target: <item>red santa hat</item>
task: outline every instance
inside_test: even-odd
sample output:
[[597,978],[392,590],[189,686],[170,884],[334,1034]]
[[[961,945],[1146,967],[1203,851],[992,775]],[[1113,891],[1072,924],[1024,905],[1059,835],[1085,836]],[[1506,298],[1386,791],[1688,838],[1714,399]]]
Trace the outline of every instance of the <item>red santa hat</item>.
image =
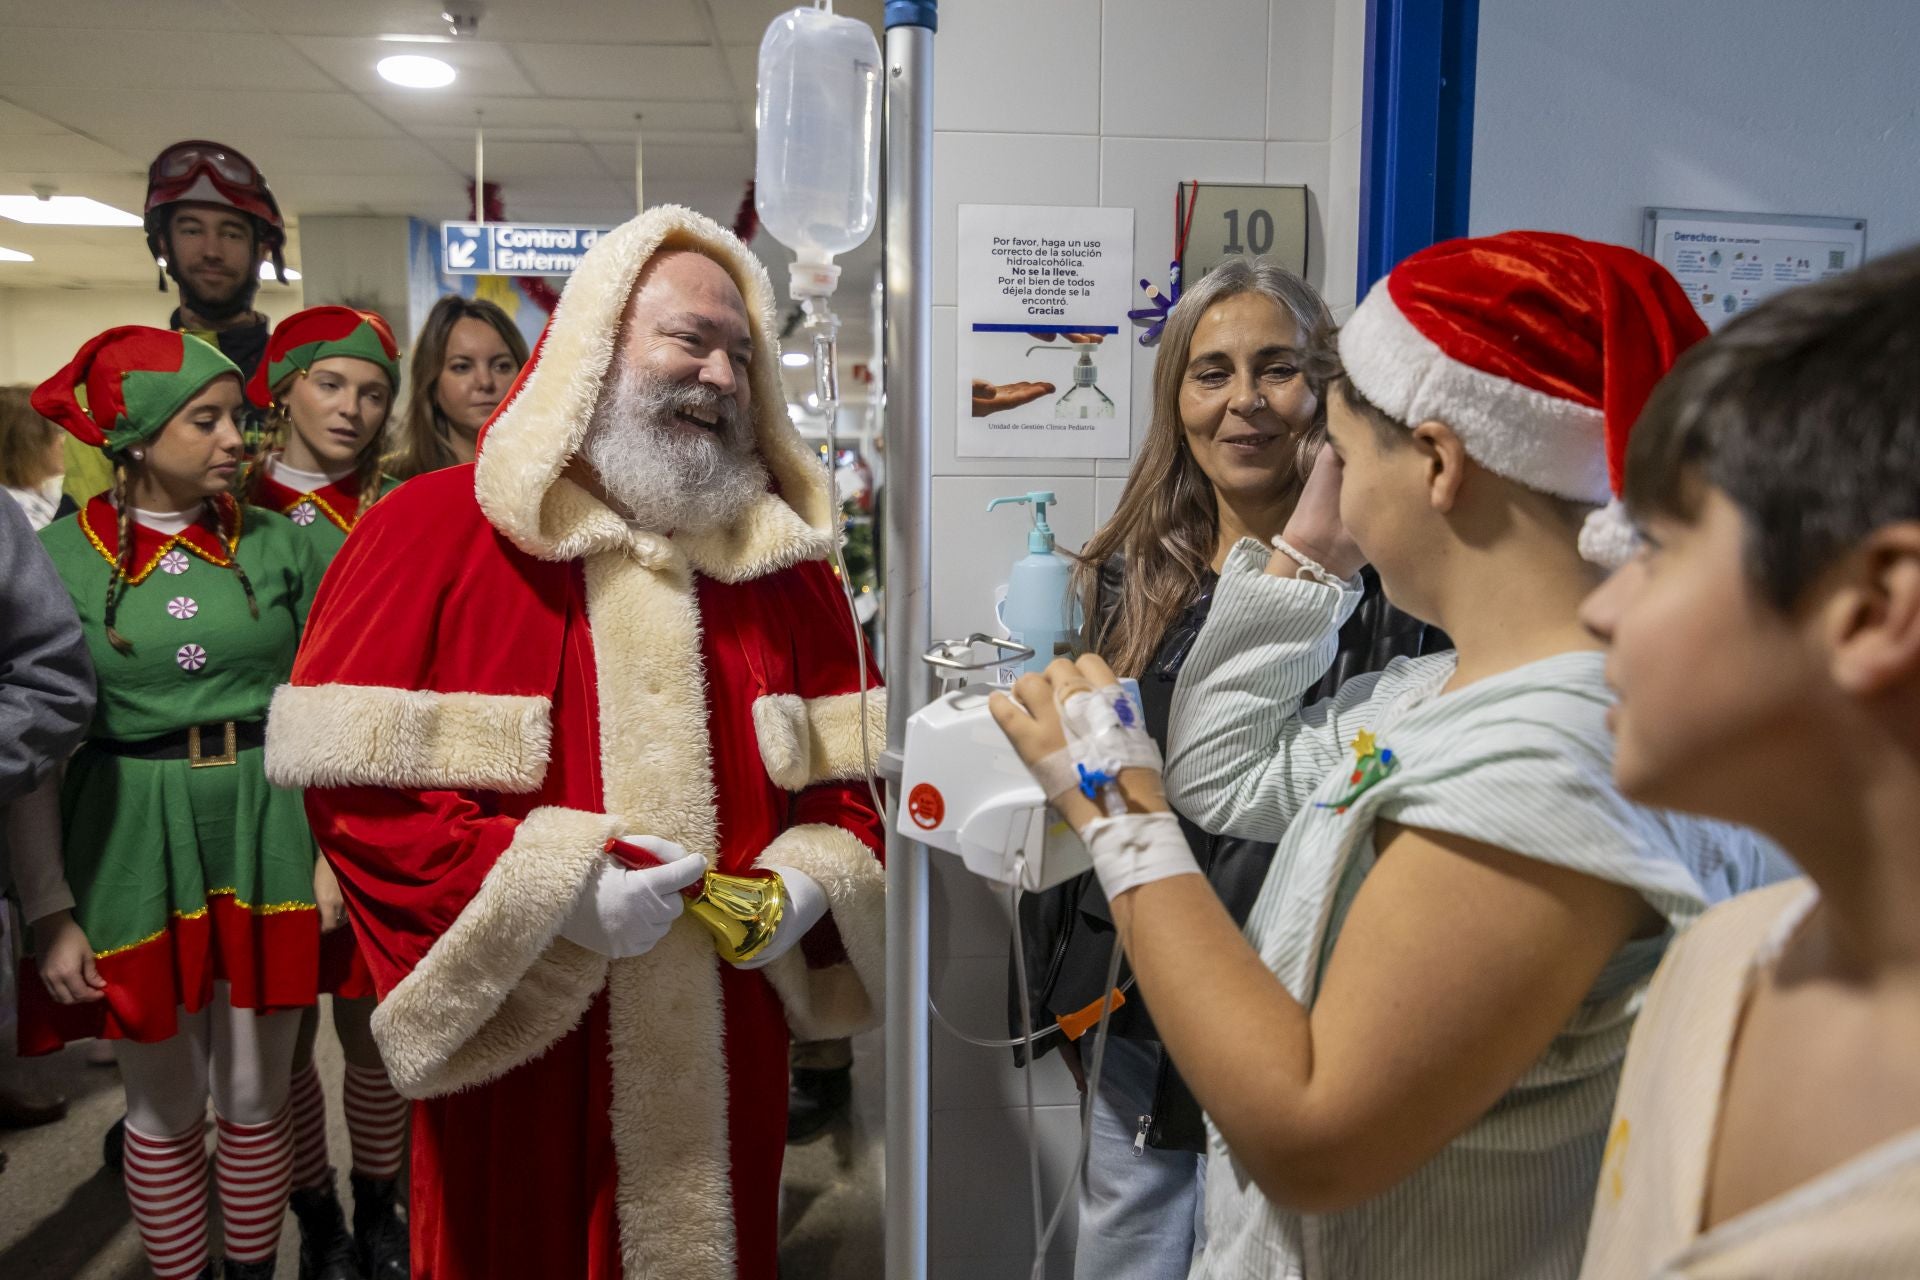
[[1442,420],[1459,434],[1471,458],[1486,468],[1538,491],[1605,508],[1590,518],[1580,537],[1581,554],[1597,564],[1618,565],[1631,551],[1632,537],[1619,504],[1628,435],[1655,384],[1707,330],[1679,284],[1656,262],[1632,250],[1555,233],[1518,231],[1441,243],[1412,255],[1373,287],[1340,333],[1338,349],[1349,381],[1368,401],[1403,423]]

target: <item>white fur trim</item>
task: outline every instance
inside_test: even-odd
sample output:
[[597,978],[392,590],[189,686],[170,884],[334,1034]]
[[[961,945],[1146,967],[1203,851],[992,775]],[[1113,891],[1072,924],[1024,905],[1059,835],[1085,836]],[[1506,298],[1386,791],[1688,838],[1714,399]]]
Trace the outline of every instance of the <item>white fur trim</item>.
[[1609,570],[1617,570],[1632,558],[1636,548],[1636,535],[1623,505],[1616,500],[1588,515],[1579,534],[1578,551],[1584,559]]
[[514,398],[488,427],[476,460],[476,497],[489,520],[523,550],[540,559],[563,561],[629,543],[629,531],[611,510],[559,477],[582,441],[614,354],[628,298],[644,265],[661,249],[686,248],[701,252],[728,270],[746,301],[755,349],[749,374],[756,444],[780,495],[767,495],[730,528],[676,539],[688,560],[701,572],[726,583],[748,580],[830,552],[835,522],[824,465],[802,440],[788,417],[780,376],[774,295],[763,265],[732,234],[703,216],[678,206],[656,206],[600,239],[575,271],[548,327],[539,360]]
[[538,1055],[575,1026],[606,978],[606,959],[557,936],[558,929],[602,855],[606,842],[624,831],[616,817],[548,806],[528,813],[470,901],[409,974],[378,1004],[371,1028],[397,1090],[416,1099],[444,1094],[491,1080]]
[[416,789],[464,788],[525,795],[540,788],[549,758],[551,702],[546,697],[437,692],[345,684],[288,686],[276,689],[268,718],[265,765],[269,780],[284,787],[369,786]]
[[[734,1280],[735,1238],[730,1194],[723,1021],[718,957],[705,930],[684,916],[661,943],[642,956],[613,963],[609,980],[614,1143],[619,1169],[617,1203],[625,1276]],[[660,556],[648,564],[619,549],[597,553],[585,562],[587,605],[596,661],[604,806],[634,832],[670,838],[690,851],[713,857],[718,845],[700,616],[689,564],[672,546],[659,542]]]
[[1458,433],[1470,456],[1488,469],[1536,490],[1575,501],[1600,504],[1611,497],[1605,453],[1604,416],[1601,410],[1551,396],[1453,359],[1408,320],[1390,296],[1385,279],[1374,286],[1339,333],[1340,361],[1356,389],[1378,408],[1410,426],[1429,420],[1442,421]]
[[766,695],[754,701],[753,712],[759,748],[768,774],[776,785],[793,792],[821,782],[854,780],[865,775],[869,753],[875,761],[886,746],[886,690],[877,686],[867,691],[865,746],[863,750],[859,692],[804,700],[791,694]]
[[781,997],[794,1035],[801,1040],[824,1040],[848,1036],[877,1025],[884,1009],[885,919],[885,872],[879,860],[863,841],[843,828],[823,823],[792,827],[774,839],[756,861],[756,866],[787,866],[808,875],[821,885],[828,899],[832,919],[847,953],[847,962],[820,969],[808,967],[801,947],[795,947],[763,970]]
[[807,785],[810,772],[810,753],[806,702],[793,694],[770,694],[755,699],[752,711],[760,754],[769,777],[777,786],[790,791],[799,791]]
[[[609,1024],[612,1066],[612,1134],[620,1173],[617,1201],[624,1275],[630,1280],[735,1280],[735,1233],[732,1215],[724,1031],[719,963],[710,933],[686,915],[646,955],[613,962],[609,983]],[[758,1138],[776,1148],[785,1141],[782,1134],[768,1133]]]

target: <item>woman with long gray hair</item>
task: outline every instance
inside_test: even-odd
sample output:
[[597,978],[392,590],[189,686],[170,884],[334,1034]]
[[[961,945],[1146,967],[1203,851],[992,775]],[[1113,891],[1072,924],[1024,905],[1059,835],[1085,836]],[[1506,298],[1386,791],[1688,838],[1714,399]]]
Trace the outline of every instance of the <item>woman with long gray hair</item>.
[[[1332,318],[1312,285],[1268,259],[1228,258],[1185,292],[1166,323],[1155,364],[1151,424],[1114,516],[1083,548],[1075,580],[1088,619],[1086,645],[1122,676],[1138,679],[1148,728],[1163,747],[1175,677],[1208,612],[1216,576],[1228,551],[1245,536],[1269,542],[1290,516],[1324,429],[1324,407],[1301,367],[1310,336]],[[1080,1206],[1075,1276],[1112,1280],[1183,1278],[1202,1241],[1201,1217],[1205,1132],[1200,1109],[1157,1041],[1150,1012],[1136,991],[1114,1013],[1093,1114],[1093,1136]],[[1115,933],[1107,902],[1091,873],[1021,902],[1021,932],[1031,978],[1034,1026],[1098,1011]],[[1366,601],[1343,632],[1330,684],[1433,645],[1432,633],[1389,607],[1371,582]],[[1266,876],[1274,845],[1208,833],[1182,821],[1197,860],[1236,921],[1244,921]],[[1079,1044],[1058,1032],[1036,1046],[1041,1054],[1057,1042],[1068,1068],[1085,1089]]]

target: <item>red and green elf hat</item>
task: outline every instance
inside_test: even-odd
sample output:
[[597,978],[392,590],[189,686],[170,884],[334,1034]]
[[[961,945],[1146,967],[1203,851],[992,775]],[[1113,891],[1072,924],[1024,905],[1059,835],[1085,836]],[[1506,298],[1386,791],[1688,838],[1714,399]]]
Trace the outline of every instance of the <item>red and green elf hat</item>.
[[[239,368],[216,348],[193,335],[141,326],[123,326],[107,330],[85,343],[69,364],[37,387],[30,399],[33,409],[84,442],[113,453],[156,436],[183,406],[218,377],[229,374],[240,377]],[[85,386],[85,408],[77,394]]]
[[334,304],[303,309],[280,322],[272,332],[264,355],[247,389],[250,400],[263,409],[272,406],[273,389],[294,373],[308,370],[320,359],[342,356],[362,359],[381,367],[397,392],[400,379],[398,348],[388,323],[379,314]]

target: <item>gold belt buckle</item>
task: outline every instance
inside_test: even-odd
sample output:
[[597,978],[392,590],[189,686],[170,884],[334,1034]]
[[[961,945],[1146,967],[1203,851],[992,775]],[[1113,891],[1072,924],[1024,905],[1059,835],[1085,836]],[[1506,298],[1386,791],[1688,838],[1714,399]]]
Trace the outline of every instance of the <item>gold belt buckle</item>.
[[224,737],[224,752],[219,755],[205,755],[202,751],[201,726],[196,725],[188,727],[188,756],[191,768],[217,767],[237,764],[237,733],[235,721],[222,722]]

